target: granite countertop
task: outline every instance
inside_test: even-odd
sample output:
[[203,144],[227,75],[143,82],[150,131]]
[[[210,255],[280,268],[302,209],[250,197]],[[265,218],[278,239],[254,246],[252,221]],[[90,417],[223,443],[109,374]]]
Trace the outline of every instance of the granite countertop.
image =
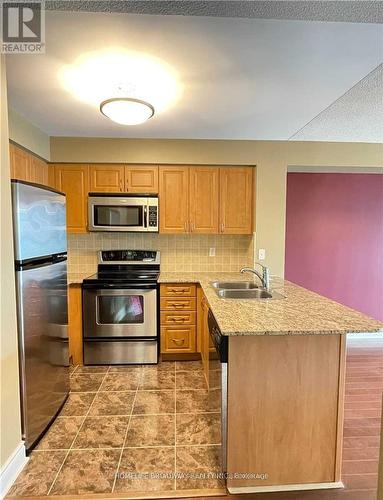
[[[283,279],[275,277],[271,277],[271,289],[277,291],[287,298],[282,299],[262,300],[223,299],[219,298],[210,283],[215,280],[228,281],[247,281],[252,280],[251,276],[238,273],[198,273],[178,272],[174,273],[160,272],[159,283],[200,283],[213,313],[223,334],[228,336],[237,335],[296,335],[321,334],[374,333],[383,331],[383,323],[373,319],[365,315]],[[81,284],[84,279],[92,273],[86,272],[80,273],[68,273],[68,284]]]
[[286,297],[282,299],[262,300],[220,299],[209,282],[216,280],[227,281],[252,280],[251,276],[237,273],[164,273],[160,273],[160,283],[193,282],[200,284],[221,330],[222,334],[229,336],[236,335],[286,335],[372,333],[383,331],[383,323],[315,293],[280,278],[272,277],[270,287]]

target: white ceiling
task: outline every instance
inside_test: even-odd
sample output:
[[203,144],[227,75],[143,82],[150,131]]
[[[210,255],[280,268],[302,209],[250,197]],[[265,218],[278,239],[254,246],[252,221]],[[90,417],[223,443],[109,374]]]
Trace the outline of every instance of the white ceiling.
[[[50,135],[121,137],[286,140],[329,106],[381,63],[383,59],[383,26],[376,24],[368,24],[175,16],[162,16],[74,12],[46,12],[46,55],[7,55],[7,71],[10,106]],[[114,47],[141,51],[162,59],[176,70],[183,84],[183,94],[177,105],[140,126],[126,127],[115,124],[101,115],[97,108],[77,101],[61,87],[57,75],[63,65],[72,63],[77,57],[86,52],[104,49]],[[368,120],[366,115],[360,119],[360,131]],[[354,133],[351,140],[358,140]]]

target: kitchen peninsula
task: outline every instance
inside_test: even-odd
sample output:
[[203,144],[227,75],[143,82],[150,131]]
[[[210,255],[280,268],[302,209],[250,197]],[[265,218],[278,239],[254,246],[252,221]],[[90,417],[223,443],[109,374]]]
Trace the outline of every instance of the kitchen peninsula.
[[211,284],[214,280],[237,281],[246,279],[238,273],[160,273],[160,283],[198,283],[223,335],[228,337],[227,414],[227,440],[226,453],[229,493],[239,493],[336,488],[342,487],[341,474],[341,455],[343,435],[343,408],[345,385],[345,363],[346,333],[383,331],[383,324],[353,310],[284,280],[274,277],[270,287],[286,298],[272,300],[227,300],[219,298]]
[[[227,435],[225,456],[227,464],[227,487],[230,493],[240,493],[339,488],[343,487],[341,475],[341,455],[343,435],[343,409],[345,385],[346,333],[369,333],[383,331],[383,324],[358,312],[280,278],[271,278],[271,291],[277,291],[284,298],[265,300],[220,299],[212,285],[212,281],[249,281],[249,277],[236,273],[205,273],[161,272],[159,279],[161,290],[171,289],[174,302],[193,288],[197,290],[197,334],[208,335],[207,325],[200,327],[199,316],[206,322],[206,315],[200,313],[199,302],[201,297],[207,309],[212,312],[221,332],[228,340],[227,389]],[[69,274],[71,283],[81,283],[84,276],[80,274]],[[186,331],[188,327],[184,326],[175,328]],[[205,342],[200,339],[199,346]]]

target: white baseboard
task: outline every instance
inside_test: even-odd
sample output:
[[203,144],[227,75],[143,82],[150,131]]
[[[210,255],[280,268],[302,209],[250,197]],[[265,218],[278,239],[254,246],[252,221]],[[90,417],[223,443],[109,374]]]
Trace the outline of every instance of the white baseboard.
[[373,333],[353,333],[347,334],[347,338],[348,340],[357,339],[372,339],[383,338],[383,331],[379,332]]
[[319,483],[314,483],[292,484],[282,485],[272,486],[274,485],[266,486],[253,486],[245,487],[247,486],[237,487],[227,487],[229,493],[234,494],[266,493],[276,492],[293,491],[321,490],[326,489],[338,489],[344,488],[344,484],[340,481],[339,482]]
[[24,442],[20,442],[18,446],[1,469],[0,474],[0,500],[4,499],[9,489],[19,474],[26,464],[28,460],[25,449]]

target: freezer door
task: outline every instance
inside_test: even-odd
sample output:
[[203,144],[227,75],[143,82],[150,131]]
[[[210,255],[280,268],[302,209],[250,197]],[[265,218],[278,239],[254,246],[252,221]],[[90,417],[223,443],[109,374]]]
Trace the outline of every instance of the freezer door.
[[28,269],[17,272],[17,291],[21,392],[21,400],[23,423],[23,434],[27,450],[31,447],[46,428],[64,401],[69,391],[69,370],[67,294],[67,268],[66,261]]
[[12,193],[14,228],[15,252],[15,260],[20,261],[56,254],[67,252],[66,231],[66,217],[65,196],[54,191],[41,187],[17,181],[12,181]]

